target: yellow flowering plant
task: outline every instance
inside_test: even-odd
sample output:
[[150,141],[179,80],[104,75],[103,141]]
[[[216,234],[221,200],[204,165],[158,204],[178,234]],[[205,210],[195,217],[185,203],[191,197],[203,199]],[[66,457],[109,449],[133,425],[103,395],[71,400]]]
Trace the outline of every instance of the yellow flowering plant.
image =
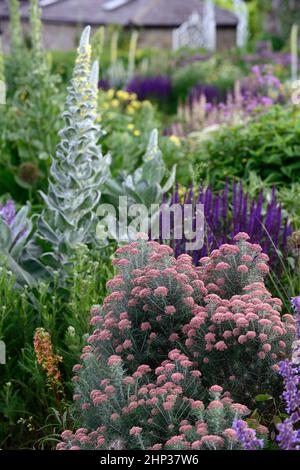
[[98,113],[101,124],[105,130],[105,134],[100,141],[104,152],[109,151],[112,157],[112,166],[111,170],[114,176],[118,174],[121,170],[132,172],[139,165],[146,150],[149,135],[152,129],[158,126],[158,115],[153,105],[148,101],[143,102],[138,100],[136,94],[123,90],[118,90],[110,89],[107,91],[100,90],[98,104]]

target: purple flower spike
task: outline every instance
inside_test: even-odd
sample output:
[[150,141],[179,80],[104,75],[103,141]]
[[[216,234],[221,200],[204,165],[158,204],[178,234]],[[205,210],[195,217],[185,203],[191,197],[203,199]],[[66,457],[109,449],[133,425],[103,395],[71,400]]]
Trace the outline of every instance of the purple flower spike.
[[246,422],[242,420],[235,420],[233,423],[233,429],[236,431],[238,440],[240,441],[244,450],[256,450],[264,448],[264,439],[258,439],[256,433],[254,429],[249,428]]
[[292,297],[291,302],[292,306],[294,309],[296,313],[300,314],[300,296],[297,296],[293,298]]
[[13,201],[11,200],[9,200],[4,206],[0,206],[0,215],[3,221],[9,226],[10,226],[14,223],[16,214],[15,206]]
[[[204,245],[202,249],[192,254],[193,262],[197,265],[200,258],[206,255],[223,243],[230,243],[231,238],[241,231],[249,234],[252,243],[257,243],[261,244],[263,251],[269,255],[272,268],[279,275],[282,270],[282,264],[279,258],[278,251],[285,255],[287,251],[287,239],[292,229],[290,222],[285,217],[279,204],[276,199],[276,189],[273,187],[271,202],[265,207],[265,196],[262,190],[256,198],[251,199],[242,184],[234,181],[231,187],[227,181],[223,190],[215,194],[210,187],[204,188],[199,186],[198,195],[191,187],[187,190],[183,199],[186,205],[195,202],[204,204],[205,230]],[[180,203],[177,186],[169,205]],[[181,244],[181,253],[185,251],[185,239]]]
[[5,224],[10,227],[11,233],[13,240],[13,244],[20,240],[22,238],[26,236],[28,232],[28,228],[27,224],[20,228],[18,223],[15,205],[13,200],[8,200],[6,204],[0,207],[0,216]]
[[294,430],[294,422],[290,419],[286,419],[284,422],[277,425],[277,429],[279,430],[279,435],[276,440],[279,442],[280,447],[284,450],[300,450],[300,430]]
[[[300,296],[297,296],[291,299],[291,304],[296,314],[296,340],[299,340],[300,342]],[[299,357],[300,355],[300,350],[299,352]]]
[[297,314],[296,323],[297,329],[293,346],[292,360],[286,360],[279,363],[279,372],[283,379],[284,387],[283,397],[286,403],[286,411],[290,416],[277,426],[279,433],[277,440],[280,447],[284,450],[300,450],[300,430],[298,430],[300,421],[300,344],[299,346],[300,338],[300,296],[291,299],[291,303]]
[[145,100],[151,98],[155,98],[160,100],[167,101],[170,97],[172,90],[172,85],[171,81],[169,77],[163,76],[148,77],[136,76],[131,80],[127,86],[126,90],[131,93],[136,93],[139,100]]

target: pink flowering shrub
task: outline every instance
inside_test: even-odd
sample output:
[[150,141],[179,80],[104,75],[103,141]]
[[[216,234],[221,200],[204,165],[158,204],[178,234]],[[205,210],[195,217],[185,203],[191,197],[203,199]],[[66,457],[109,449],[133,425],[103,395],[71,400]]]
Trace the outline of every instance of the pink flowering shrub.
[[[191,256],[183,255],[175,259],[170,248],[154,242],[139,241],[118,249],[114,263],[120,273],[107,283],[111,293],[107,296],[102,306],[93,306],[91,322],[93,329],[81,357],[82,362],[74,367],[74,396],[76,420],[82,428],[75,433],[68,431],[63,434],[59,449],[81,448],[88,449],[122,448],[126,449],[147,448],[201,449],[240,448],[232,424],[250,412],[246,407],[258,393],[273,393],[281,385],[276,365],[279,359],[289,354],[295,329],[293,318],[289,315],[280,316],[281,302],[273,298],[264,285],[263,279],[268,270],[267,257],[260,252],[259,247],[248,242],[246,234],[238,234],[233,245],[223,245],[208,258],[202,259],[200,268],[193,267]],[[233,404],[234,399],[243,404]]]
[[182,326],[189,321],[204,302],[204,296],[208,293],[188,255],[182,255],[177,259],[171,256],[172,252],[171,248],[152,241],[148,242],[140,241],[118,249],[113,263],[121,272],[106,284],[112,292],[106,298],[100,311],[93,316],[91,323],[96,326],[93,334],[89,337],[88,342],[96,347],[103,360],[107,360],[110,355],[118,355],[124,362],[126,369],[133,371],[141,364],[148,364],[153,368],[157,367],[167,356],[169,351],[183,338]]
[[248,243],[249,236],[243,232],[238,234],[234,238],[235,244],[224,244],[212,252],[210,257],[199,259],[202,266],[202,273],[201,278],[205,283],[206,287],[210,293],[214,293],[223,298],[229,299],[235,295],[242,294],[244,287],[255,282],[263,282],[264,278],[269,271],[268,263],[269,259],[267,255],[263,253],[260,245]]
[[235,237],[236,245],[223,245],[212,253],[211,257],[202,259],[202,279],[210,293],[204,299],[206,306],[205,311],[198,312],[183,329],[189,338],[185,343],[191,357],[199,359],[199,367],[208,384],[216,381],[232,392],[234,399],[243,399],[246,404],[260,392],[271,393],[276,389],[278,365],[279,360],[289,354],[292,340],[295,333],[295,323],[292,315],[281,315],[281,300],[272,297],[265,287],[263,277],[268,271],[267,256],[260,253],[261,249],[258,245],[251,245],[246,234],[240,233]]
[[290,315],[280,316],[280,303],[277,299],[273,299],[261,281],[245,287],[243,295],[235,295],[229,300],[221,298],[215,294],[209,294],[204,298],[207,305],[205,314],[201,313],[192,318],[189,324],[185,325],[183,329],[190,339],[185,343],[190,355],[198,360],[205,382],[209,384],[216,380],[232,392],[234,399],[243,399],[244,403],[251,403],[251,399],[261,392],[270,393],[276,390],[278,366],[277,362],[289,353],[291,341],[294,331],[294,321]]
[[126,375],[121,361],[112,359],[106,369],[107,379],[96,382],[93,380],[94,372],[89,371],[88,364],[93,368],[94,355],[92,353],[86,360],[86,367],[81,374],[76,387],[78,392],[74,397],[80,409],[80,418],[81,428],[74,433],[68,430],[62,433],[62,441],[57,446],[57,450],[144,449],[158,450],[163,449],[212,449],[240,449],[241,445],[232,426],[233,422],[250,413],[246,406],[233,402],[229,393],[223,393],[222,387],[215,385],[210,388],[207,408],[199,397],[204,395],[200,377],[201,373],[192,367],[192,363],[178,349],[169,352],[168,358],[154,372],[146,365],[140,365],[132,375]]

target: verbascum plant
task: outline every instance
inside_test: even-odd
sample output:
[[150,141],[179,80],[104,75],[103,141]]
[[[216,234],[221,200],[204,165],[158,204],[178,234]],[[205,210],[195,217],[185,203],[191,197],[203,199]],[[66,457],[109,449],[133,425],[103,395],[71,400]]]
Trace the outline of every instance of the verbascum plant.
[[23,75],[27,73],[28,59],[29,55],[25,45],[21,23],[20,10],[20,0],[9,0],[9,15],[10,49],[10,53],[7,57],[6,61],[7,75],[8,96],[13,96],[17,88],[18,80],[23,77]]
[[41,13],[41,9],[39,6],[39,0],[30,0],[30,24],[31,30],[30,28],[31,40],[31,54],[32,66],[38,71],[42,69],[46,65],[46,61],[45,56],[42,45],[42,32]]
[[49,250],[43,257],[48,262],[51,257],[53,265],[62,267],[68,263],[77,245],[82,244],[89,245],[95,243],[96,225],[96,209],[101,197],[100,188],[104,183],[108,174],[110,159],[109,155],[104,157],[97,143],[101,133],[100,127],[96,124],[97,114],[96,110],[97,102],[98,65],[96,61],[91,69],[91,47],[89,43],[90,27],[86,27],[82,35],[71,85],[68,89],[68,94],[63,115],[65,126],[59,134],[61,140],[52,161],[49,180],[48,193],[40,193],[46,205],[38,221],[38,228],[40,239],[47,243]]
[[[41,11],[37,0],[30,0],[30,28],[29,37],[31,46],[29,50],[24,46],[17,49],[16,56],[11,56],[8,61],[8,75],[7,79],[8,95],[12,98],[7,109],[5,137],[6,154],[8,158],[6,165],[13,175],[15,182],[23,188],[28,190],[45,188],[50,164],[50,157],[54,153],[58,140],[57,135],[61,124],[59,118],[62,108],[62,99],[59,88],[60,78],[52,74],[42,44],[41,31],[42,33]],[[32,194],[37,195],[36,190]]]
[[128,196],[133,203],[144,203],[148,208],[152,204],[158,203],[163,194],[168,192],[174,184],[176,169],[175,165],[165,183],[164,180],[167,174],[167,169],[161,152],[158,143],[158,132],[155,128],[151,134],[147,150],[144,156],[142,165],[131,175],[126,175],[121,183],[120,193]]
[[23,43],[21,23],[20,16],[20,0],[9,0],[10,24],[10,40],[11,52],[14,57],[16,53],[19,53]]
[[105,43],[105,39],[106,31],[104,26],[101,26],[93,35],[91,43],[92,47],[92,59],[100,61],[100,57],[101,59]]

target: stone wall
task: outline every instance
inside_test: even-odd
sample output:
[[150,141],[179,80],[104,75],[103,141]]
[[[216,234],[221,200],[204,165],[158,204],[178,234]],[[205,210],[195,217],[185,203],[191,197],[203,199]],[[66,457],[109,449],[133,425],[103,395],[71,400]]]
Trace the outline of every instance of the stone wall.
[[[43,43],[45,48],[54,50],[56,49],[65,51],[73,49],[77,46],[83,26],[79,25],[60,24],[44,23],[43,28]],[[8,21],[1,20],[1,26],[2,40],[5,53],[9,51],[9,26]],[[29,26],[28,22],[23,22],[23,28],[26,34],[29,30]]]
[[[79,25],[44,23],[43,32],[43,41],[46,49],[69,50],[77,46],[78,42],[83,26]],[[143,46],[163,48],[172,48],[172,30],[160,28],[148,28],[140,31],[139,46],[143,47]],[[218,28],[217,33],[217,49],[220,50],[228,49],[236,44],[236,32],[235,28]],[[2,20],[1,24],[2,40],[5,52],[8,52],[9,48],[9,27],[8,22]],[[22,24],[26,33],[28,30],[29,26],[27,22]]]
[[[154,29],[148,28],[140,32],[139,45],[142,46],[149,46],[167,48],[172,48],[172,32],[168,29]],[[236,30],[233,26],[233,28],[217,28],[217,50],[222,51],[230,48],[236,46]]]
[[139,47],[151,47],[166,48],[172,49],[172,30],[168,29],[147,28],[140,32],[139,41]]

